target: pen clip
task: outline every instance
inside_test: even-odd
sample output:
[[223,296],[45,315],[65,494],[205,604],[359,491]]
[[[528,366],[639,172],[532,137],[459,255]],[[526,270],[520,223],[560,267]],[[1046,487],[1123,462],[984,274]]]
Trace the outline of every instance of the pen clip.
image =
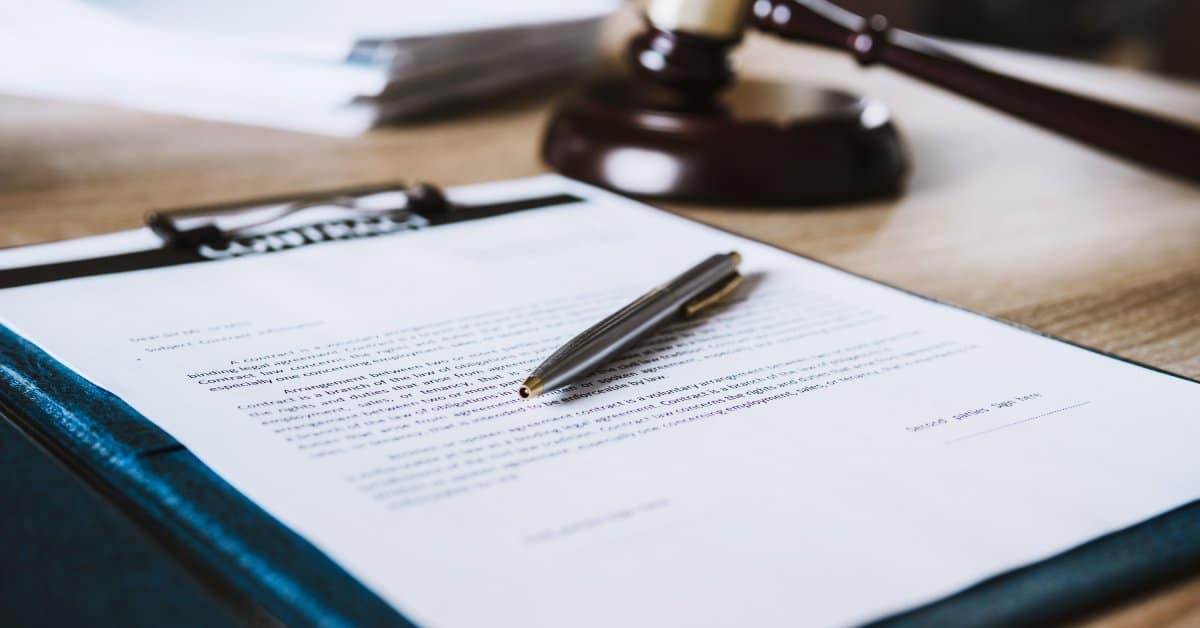
[[736,271],[715,288],[701,295],[683,306],[683,315],[689,318],[722,300],[735,291],[745,278]]

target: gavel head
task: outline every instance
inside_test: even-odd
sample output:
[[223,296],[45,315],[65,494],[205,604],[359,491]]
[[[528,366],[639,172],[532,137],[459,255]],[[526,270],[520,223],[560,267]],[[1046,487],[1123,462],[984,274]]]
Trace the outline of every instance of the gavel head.
[[780,34],[780,20],[803,8],[826,4],[824,0],[641,0],[648,28],[629,43],[628,61],[636,76],[605,76],[591,82],[560,104],[548,122],[542,153],[546,163],[564,175],[628,194],[692,202],[800,206],[820,203],[847,202],[895,195],[901,189],[906,167],[904,147],[882,103],[839,91],[760,78],[734,82],[728,54],[748,26]]
[[628,49],[629,60],[636,74],[645,79],[698,98],[710,97],[730,84],[734,75],[728,59],[728,50],[739,42],[746,27],[752,0],[645,0],[644,7],[647,30],[631,40]]

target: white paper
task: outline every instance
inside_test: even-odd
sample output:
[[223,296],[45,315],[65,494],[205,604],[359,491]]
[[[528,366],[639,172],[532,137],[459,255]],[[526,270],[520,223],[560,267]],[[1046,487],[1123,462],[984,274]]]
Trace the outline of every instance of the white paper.
[[90,237],[85,237],[18,247],[0,248],[0,270],[95,258],[139,251],[151,250],[162,247],[163,240],[148,228],[139,228]]
[[33,3],[0,3],[0,55],[12,62],[0,64],[0,90],[15,94],[135,107],[152,111],[339,136],[356,135],[382,122],[422,113],[440,104],[470,102],[531,81],[557,77],[583,66],[592,57],[592,43],[602,18],[614,8],[611,0],[569,2],[534,0],[520,3],[444,2],[414,10],[401,3],[366,0],[332,5],[320,2],[222,3],[142,3],[122,1],[41,0]]
[[362,39],[400,39],[447,36],[476,31],[527,27],[600,18],[614,11],[619,4],[616,0],[511,0],[504,2],[489,0],[444,0],[432,3],[413,0],[262,0],[250,3],[237,0],[177,1],[150,0],[82,0],[82,4],[89,4],[133,22],[177,34],[187,34],[199,39],[271,54],[291,54],[340,61],[348,47]]
[[[1195,464],[1200,386],[913,296],[553,176],[473,189],[473,197],[572,191],[589,201],[395,235],[260,256],[0,290],[0,320],[158,423],[238,489],[315,544],[412,620],[433,626],[817,626],[862,622],[913,607],[1191,501],[1200,495],[1200,466]],[[531,402],[517,399],[515,385],[557,344],[635,296],[715,252],[740,251],[747,287],[706,317],[672,326],[587,382]]]

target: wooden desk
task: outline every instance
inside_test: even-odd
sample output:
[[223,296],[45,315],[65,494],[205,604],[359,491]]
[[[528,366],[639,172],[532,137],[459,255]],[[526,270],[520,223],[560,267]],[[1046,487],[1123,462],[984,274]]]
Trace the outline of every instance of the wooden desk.
[[[915,166],[908,195],[894,202],[793,211],[671,206],[683,214],[801,252],[863,274],[1191,377],[1200,379],[1200,190],[1117,162],[883,70],[863,72],[839,55],[787,46],[752,35],[739,57],[745,73],[831,84],[879,96],[893,107],[911,145]],[[455,116],[341,140],[161,116],[111,108],[0,97],[0,247],[137,227],[147,210],[396,180],[426,180],[448,185],[544,173],[536,152],[551,98],[542,94]],[[1140,75],[975,48],[973,54],[1072,87],[1117,98],[1129,97],[1146,107],[1200,120],[1200,89]],[[1199,577],[1096,616],[1090,626],[1173,625],[1200,622]]]

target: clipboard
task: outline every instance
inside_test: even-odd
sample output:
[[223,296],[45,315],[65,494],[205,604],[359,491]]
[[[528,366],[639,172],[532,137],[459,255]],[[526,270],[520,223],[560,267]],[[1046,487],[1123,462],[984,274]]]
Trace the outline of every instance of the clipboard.
[[[288,626],[409,626],[413,624],[319,550],[230,486],[172,437],[115,396],[89,382],[12,331],[0,325],[0,412],[149,532],[238,607],[264,614]],[[560,194],[481,205],[453,204],[434,186],[389,184],[299,197],[278,198],[149,214],[147,224],[161,239],[161,246],[131,253],[0,270],[0,287],[254,255],[336,240],[372,237],[402,237],[402,233],[450,223],[578,202],[578,196]],[[1121,531],[1100,538],[1040,562],[989,578],[950,596],[876,622],[872,626],[993,626],[1055,623],[1200,570],[1200,501],[1192,503]]]

